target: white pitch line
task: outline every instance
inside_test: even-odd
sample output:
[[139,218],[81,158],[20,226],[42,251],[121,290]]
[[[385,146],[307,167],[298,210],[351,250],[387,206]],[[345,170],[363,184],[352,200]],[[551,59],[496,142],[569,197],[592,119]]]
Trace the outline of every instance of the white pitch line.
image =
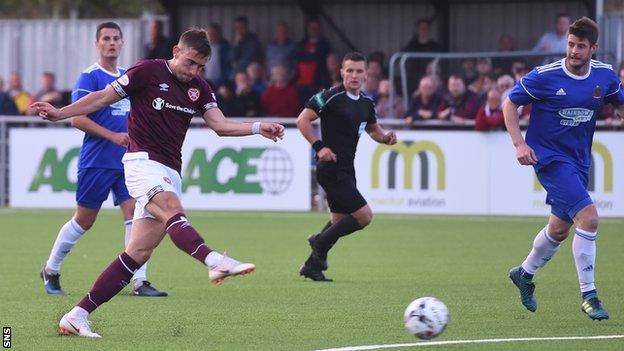
[[624,338],[624,335],[604,335],[600,336],[581,336],[559,337],[544,337],[522,338],[483,339],[475,340],[458,340],[440,341],[422,342],[397,344],[375,345],[352,346],[317,350],[315,351],[353,351],[370,350],[385,349],[405,347],[423,347],[443,345],[468,344],[493,343],[521,342],[534,341],[550,341],[573,340],[585,340],[608,339],[620,339]]

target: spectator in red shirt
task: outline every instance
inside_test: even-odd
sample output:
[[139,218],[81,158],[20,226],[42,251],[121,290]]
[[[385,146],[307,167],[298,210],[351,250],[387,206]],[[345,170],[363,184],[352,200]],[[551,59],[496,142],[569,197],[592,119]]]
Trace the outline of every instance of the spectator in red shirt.
[[271,84],[264,92],[262,96],[262,108],[265,116],[274,117],[296,117],[300,111],[299,96],[297,90],[288,80],[288,72],[285,66],[277,65],[271,70]]
[[504,130],[505,127],[502,106],[501,94],[497,89],[493,88],[487,92],[487,99],[484,105],[479,108],[476,117],[475,129],[481,131],[500,130]]
[[309,19],[306,25],[306,34],[304,39],[297,43],[295,51],[295,58],[297,73],[297,80],[296,84],[302,96],[302,100],[306,100],[319,90],[327,79],[328,75],[326,63],[327,57],[331,51],[331,43],[322,35],[320,21],[316,19]]
[[474,120],[480,104],[477,95],[467,90],[463,78],[457,75],[451,75],[448,80],[448,92],[443,98],[438,110],[438,119],[449,120],[457,124],[463,124],[468,120]]

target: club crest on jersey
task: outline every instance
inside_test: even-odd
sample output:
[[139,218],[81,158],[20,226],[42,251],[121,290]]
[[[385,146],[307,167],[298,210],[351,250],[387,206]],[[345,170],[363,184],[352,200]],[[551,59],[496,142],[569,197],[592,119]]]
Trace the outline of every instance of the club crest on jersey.
[[593,98],[598,99],[600,99],[602,95],[601,92],[601,87],[598,85],[595,86],[593,93]]
[[200,93],[198,89],[196,88],[189,88],[187,92],[188,96],[193,102],[197,101],[200,95]]
[[118,78],[117,80],[121,85],[126,86],[129,84],[129,78],[127,74],[124,74],[124,75]]

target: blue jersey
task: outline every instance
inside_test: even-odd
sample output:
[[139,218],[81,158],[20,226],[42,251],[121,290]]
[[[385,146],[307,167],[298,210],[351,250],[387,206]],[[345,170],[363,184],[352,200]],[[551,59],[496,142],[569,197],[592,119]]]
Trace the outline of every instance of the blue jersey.
[[[121,159],[126,149],[107,140],[85,133],[82,146],[79,157],[78,169],[93,168],[118,169],[123,169],[123,165]],[[97,62],[81,73],[72,92],[72,102],[74,102],[91,92],[104,89],[107,85],[124,74],[125,70],[118,67],[118,73],[107,72]],[[130,108],[130,104],[129,99],[125,98],[109,106],[103,108],[88,115],[89,118],[101,126],[114,132],[127,132],[127,118]]]
[[548,65],[537,67],[521,79],[513,88],[509,95],[510,100],[517,105],[532,104],[529,126],[526,135],[526,142],[535,152],[538,158],[537,170],[555,160],[573,164],[582,172],[588,172],[591,162],[591,147],[597,117],[601,110],[604,102],[611,103],[616,106],[624,104],[624,92],[616,75],[611,66],[592,59],[586,76],[577,76],[568,71],[565,66],[565,58]]

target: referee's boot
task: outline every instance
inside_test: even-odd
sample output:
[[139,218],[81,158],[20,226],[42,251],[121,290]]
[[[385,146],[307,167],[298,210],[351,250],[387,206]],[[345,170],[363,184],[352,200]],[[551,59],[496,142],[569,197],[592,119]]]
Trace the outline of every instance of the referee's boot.
[[301,267],[299,271],[299,274],[314,281],[321,282],[332,282],[333,280],[326,277],[323,273],[321,265],[317,258],[316,259],[312,253],[309,257]]
[[133,295],[137,296],[148,297],[164,297],[168,296],[168,293],[163,291],[159,291],[159,290],[153,287],[149,281],[146,280],[142,282],[140,286],[134,288],[133,291]]
[[312,234],[307,239],[312,250],[311,256],[313,256],[318,264],[318,265],[322,271],[328,270],[327,256],[328,252],[331,247],[328,249],[323,248],[318,241],[319,234]]

